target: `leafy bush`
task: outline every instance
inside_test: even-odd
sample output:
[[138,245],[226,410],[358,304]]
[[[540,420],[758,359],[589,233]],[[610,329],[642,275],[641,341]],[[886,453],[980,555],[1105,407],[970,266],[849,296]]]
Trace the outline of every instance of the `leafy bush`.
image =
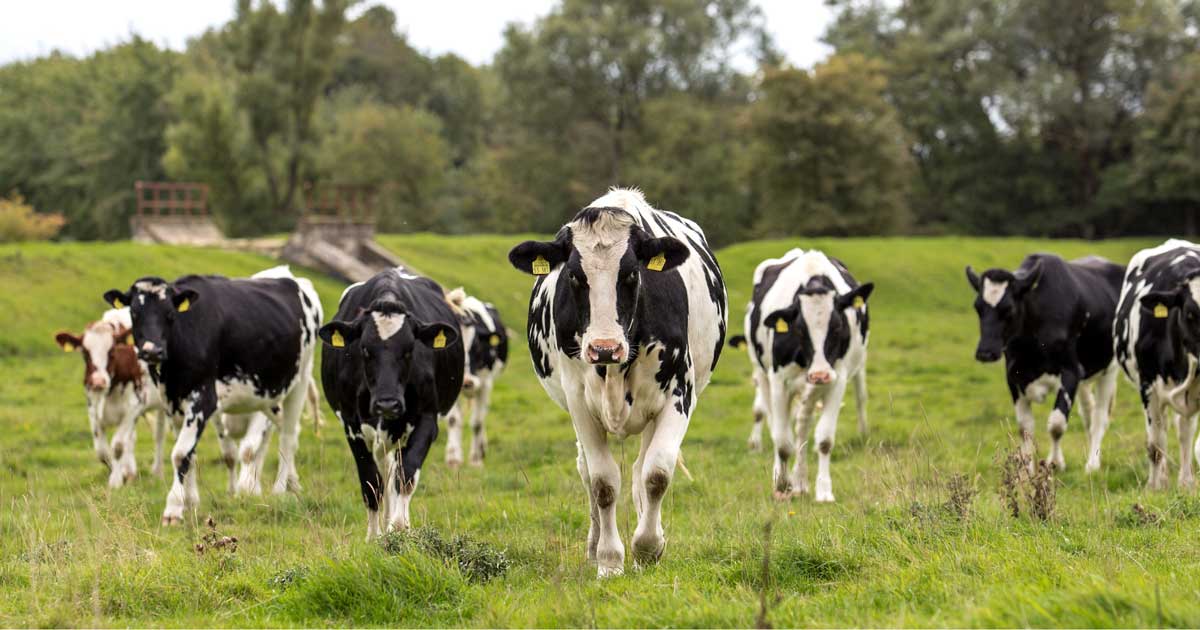
[[51,213],[37,213],[32,206],[26,204],[23,197],[14,191],[6,198],[0,198],[0,243],[17,242],[32,240],[47,240],[57,235],[65,223],[65,219],[61,214]]

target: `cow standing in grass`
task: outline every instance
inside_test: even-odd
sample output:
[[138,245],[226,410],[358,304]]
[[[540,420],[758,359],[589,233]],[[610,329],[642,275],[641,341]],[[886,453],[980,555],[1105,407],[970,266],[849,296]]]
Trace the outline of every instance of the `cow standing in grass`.
[[975,354],[978,361],[986,363],[1005,358],[1007,380],[1022,440],[1022,449],[1032,468],[1035,453],[1033,405],[1053,396],[1055,403],[1048,422],[1053,447],[1043,463],[1061,470],[1065,465],[1060,442],[1077,394],[1089,439],[1088,457],[1085,470],[1092,473],[1100,468],[1102,440],[1109,423],[1115,395],[1118,368],[1113,354],[1113,323],[1123,268],[1096,256],[1068,262],[1051,254],[1037,254],[1027,257],[1015,272],[992,268],[978,275],[968,266],[965,274],[977,294],[975,306],[980,322],[980,340]]
[[[745,317],[745,339],[754,365],[756,432],[761,433],[760,417],[765,416],[775,449],[773,476],[774,496],[781,501],[808,492],[807,458],[803,447],[819,405],[820,412],[813,443],[819,457],[814,499],[819,502],[834,502],[830,469],[830,461],[842,399],[851,381],[855,388],[860,432],[866,431],[866,367],[869,321],[866,302],[873,290],[873,283],[859,284],[842,263],[818,251],[792,250],[779,259],[766,259],[755,270],[752,298]],[[794,454],[796,460],[790,473],[787,464]]]
[[660,508],[680,457],[680,447],[700,393],[706,387],[721,352],[726,331],[727,300],[722,274],[699,226],[688,219],[651,207],[636,190],[614,189],[585,208],[549,242],[528,241],[515,247],[508,256],[515,268],[538,277],[531,296],[528,324],[528,340],[536,373],[551,398],[571,415],[578,442],[578,469],[592,503],[587,555],[602,577],[623,573],[624,549],[617,529],[616,508],[621,475],[607,438],[641,434],[641,446],[632,471],[632,494],[639,521],[631,543],[637,563],[657,562],[665,547]]
[[447,293],[447,300],[458,317],[466,359],[464,379],[460,401],[447,415],[447,433],[446,462],[450,467],[457,467],[463,463],[462,428],[467,415],[472,432],[469,460],[472,465],[481,466],[485,457],[487,442],[485,424],[495,383],[507,363],[508,355],[508,333],[494,305],[482,302],[459,288]]
[[[155,444],[152,474],[161,476],[163,443],[166,432],[165,409],[145,363],[139,361],[136,352],[130,343],[132,323],[128,307],[107,310],[100,320],[87,325],[82,335],[59,331],[55,340],[65,352],[79,352],[85,362],[84,383],[91,432],[97,457],[110,471],[108,486],[117,489],[137,476],[135,452],[137,419],[145,414],[155,413],[155,420],[151,423]],[[115,429],[110,445],[104,438],[107,429]]]
[[438,433],[438,417],[449,412],[459,396],[464,374],[464,354],[456,318],[438,283],[398,268],[381,272],[365,282],[353,285],[344,292],[335,318],[318,332],[326,347],[322,357],[322,382],[327,398],[342,423],[359,475],[361,495],[368,510],[368,539],[391,530],[410,528],[409,507],[419,481],[421,467]]
[[[1170,240],[1154,248],[1143,250],[1134,256],[1125,272],[1115,324],[1116,356],[1127,376],[1139,390],[1145,414],[1149,465],[1148,489],[1161,490],[1167,487],[1168,467],[1166,453],[1168,417],[1174,411],[1179,434],[1180,462],[1178,485],[1185,489],[1195,487],[1192,440],[1195,436],[1200,405],[1200,381],[1197,372],[1200,367],[1200,246],[1183,240]],[[1195,455],[1200,459],[1200,442],[1196,443]]]
[[167,407],[180,429],[172,455],[176,474],[162,518],[164,524],[180,524],[185,510],[199,505],[199,495],[195,467],[195,451],[201,435],[214,413],[245,414],[264,412],[280,429],[280,462],[273,492],[299,491],[300,485],[294,462],[300,431],[300,418],[311,378],[317,330],[322,320],[321,304],[310,281],[295,277],[283,266],[249,279],[188,275],[171,282],[155,277],[137,279],[127,291],[109,290],[103,297],[114,306],[130,306],[133,338],[140,358],[146,361]]

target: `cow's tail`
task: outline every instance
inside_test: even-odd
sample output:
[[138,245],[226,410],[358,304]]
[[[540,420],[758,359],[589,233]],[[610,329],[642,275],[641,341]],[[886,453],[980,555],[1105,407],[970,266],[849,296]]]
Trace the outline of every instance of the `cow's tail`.
[[684,458],[682,450],[681,449],[677,458],[677,469],[690,481],[695,481],[693,476],[685,465]]

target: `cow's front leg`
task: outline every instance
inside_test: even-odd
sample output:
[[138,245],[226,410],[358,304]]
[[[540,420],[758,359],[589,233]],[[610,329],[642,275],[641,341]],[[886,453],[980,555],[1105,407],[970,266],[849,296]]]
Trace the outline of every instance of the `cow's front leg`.
[[388,531],[405,530],[411,527],[410,504],[418,484],[421,468],[438,433],[438,425],[436,415],[430,413],[415,420],[417,424],[402,447],[396,453],[397,461],[388,486],[389,492],[389,508]]
[[302,369],[305,376],[284,399],[280,410],[276,417],[280,432],[278,444],[279,466],[276,480],[272,492],[276,494],[283,494],[287,492],[300,492],[302,488],[299,479],[295,459],[297,453],[302,424],[302,414],[308,391],[308,375],[311,375],[311,363]]
[[136,431],[137,409],[132,405],[126,405],[122,410],[121,419],[112,439],[112,449],[114,464],[110,475],[109,486],[115,488],[120,487],[136,478],[137,470],[135,452],[136,448]]
[[457,469],[463,462],[462,435],[463,416],[462,409],[463,402],[460,397],[460,401],[456,403],[446,415],[447,437],[447,442],[445,454],[445,462],[450,469]]
[[1044,462],[1046,466],[1060,471],[1065,469],[1065,462],[1061,446],[1061,440],[1067,428],[1068,422],[1079,384],[1079,369],[1069,367],[1063,370],[1061,377],[1061,386],[1056,396],[1055,403],[1048,420],[1048,429],[1051,439],[1051,447],[1050,452]]
[[1169,411],[1166,405],[1160,401],[1157,395],[1150,394],[1144,408],[1146,416],[1147,438],[1147,455],[1149,463],[1149,470],[1147,484],[1147,490],[1165,490],[1167,486],[1167,480],[1168,468],[1166,460],[1167,422]]
[[598,528],[594,553],[599,578],[622,575],[624,567],[624,547],[618,531],[616,517],[616,504],[619,496],[620,480],[620,471],[609,448],[606,433],[598,420],[584,410],[583,405],[569,405],[578,442],[587,465],[588,491]]
[[814,498],[816,502],[834,502],[834,498],[830,468],[832,450],[834,446],[838,417],[846,388],[846,379],[838,378],[833,384],[827,387],[822,398],[824,404],[814,437],[815,445],[818,455],[818,471],[816,479]]
[[586,554],[587,560],[591,563],[597,563],[597,550],[600,534],[600,524],[598,508],[596,502],[592,497],[592,483],[586,458],[581,444],[578,440],[576,444],[577,450],[577,470],[589,499],[589,508],[590,520]]
[[1178,435],[1180,451],[1180,467],[1178,475],[1178,485],[1180,489],[1191,490],[1195,485],[1194,465],[1192,460],[1193,450],[1192,444],[1197,430],[1197,415],[1185,413],[1178,416]]
[[[692,409],[695,403],[694,397],[689,402],[678,399],[670,400],[655,422],[654,432],[639,472],[643,480],[644,508],[641,512],[632,542],[635,564],[642,565],[658,562],[665,548],[666,541],[661,521],[661,506],[667,490],[672,482],[683,439],[688,427],[690,418],[679,409]],[[684,387],[683,391],[692,391],[691,387]]]
[[227,492],[233,495],[237,490],[237,441],[232,434],[232,425],[236,420],[227,414],[219,414],[214,421],[222,456],[222,462],[226,466],[228,479]]
[[181,523],[186,509],[195,509],[199,503],[199,498],[195,460],[195,450],[206,425],[216,409],[216,401],[215,390],[209,385],[189,394],[180,405],[183,415],[183,423],[172,452],[172,460],[174,468],[174,480],[168,495],[162,521],[164,525],[173,525]]
[[164,410],[158,409],[153,412],[155,417],[151,424],[154,443],[154,450],[153,461],[151,471],[154,476],[161,479],[163,470],[163,457],[164,443],[167,431],[167,416]]
[[101,395],[93,395],[90,391],[87,396],[89,421],[90,429],[93,439],[94,450],[97,458],[103,465],[111,471],[114,467],[112,453],[104,431],[103,421],[105,410],[105,397]]
[[777,372],[769,377],[769,387],[768,398],[770,402],[768,424],[775,452],[773,471],[773,495],[778,500],[787,500],[792,496],[793,484],[788,468],[790,459],[796,454],[794,431],[792,420],[789,413],[792,394],[787,378]]
[[1031,475],[1034,471],[1034,460],[1036,452],[1033,437],[1035,426],[1035,418],[1033,413],[1031,401],[1021,393],[1014,402],[1014,407],[1021,441],[1020,451],[1027,463],[1027,470]]
[[368,541],[383,533],[380,515],[380,504],[382,496],[382,478],[371,446],[366,443],[359,420],[348,415],[343,421],[346,438],[354,460],[360,482],[360,490],[367,512],[368,523],[367,534]]
[[1101,464],[1101,450],[1102,442],[1109,425],[1115,401],[1119,368],[1115,360],[1105,371],[1102,375],[1094,379],[1095,397],[1093,409],[1088,419],[1089,425],[1088,437],[1089,441],[1088,459],[1084,470],[1089,473],[1099,471]]
[[470,450],[470,463],[475,466],[482,466],[485,458],[487,446],[486,425],[486,419],[490,406],[490,401],[493,385],[492,377],[488,376],[481,385],[477,397],[471,405],[471,418],[472,440]]
[[823,396],[823,391],[810,385],[806,387],[800,398],[795,404],[793,410],[795,418],[794,426],[796,427],[795,438],[797,445],[795,460],[791,474],[792,496],[808,495],[809,489],[806,446],[811,432],[817,403]]

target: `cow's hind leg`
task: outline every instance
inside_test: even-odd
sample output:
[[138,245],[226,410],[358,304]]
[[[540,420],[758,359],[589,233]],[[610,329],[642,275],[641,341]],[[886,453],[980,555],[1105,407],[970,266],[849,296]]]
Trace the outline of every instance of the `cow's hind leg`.
[[864,366],[854,377],[854,386],[857,416],[858,426],[858,431],[860,435],[865,435],[868,430],[867,408],[868,398],[866,371]]
[[1180,489],[1191,490],[1195,485],[1194,463],[1192,459],[1193,451],[1192,444],[1197,431],[1197,417],[1194,413],[1189,415],[1181,414],[1177,416],[1178,428],[1178,435],[1180,451],[1180,460],[1178,476],[1178,485]]
[[463,414],[462,410],[463,402],[461,398],[445,416],[447,431],[447,442],[445,454],[445,462],[449,468],[458,468],[463,462],[462,435]]
[[257,495],[261,494],[261,479],[271,435],[275,425],[264,413],[258,412],[253,414],[248,418],[245,433],[238,445],[238,465],[240,469],[237,485],[237,492],[242,494]]
[[214,427],[217,432],[223,463],[227,469],[228,481],[227,490],[231,495],[237,492],[237,441],[234,435],[234,424],[244,423],[243,417],[226,414],[219,414],[214,420]]
[[163,470],[163,454],[165,438],[167,433],[167,416],[164,410],[158,409],[153,412],[155,417],[151,424],[154,443],[154,452],[151,473],[156,477],[161,478]]
[[1167,419],[1169,412],[1167,406],[1159,401],[1157,396],[1151,394],[1145,406],[1147,438],[1147,454],[1149,466],[1147,489],[1152,490],[1164,490],[1167,486],[1166,441],[1167,435]]
[[490,406],[490,401],[493,385],[493,377],[490,375],[483,379],[476,399],[471,405],[470,414],[471,418],[472,440],[470,450],[470,464],[482,467],[487,449],[486,419]]
[[753,419],[753,425],[747,443],[750,451],[759,452],[762,448],[762,441],[763,425],[768,415],[768,403],[766,389],[763,384],[765,377],[760,371],[756,369],[753,379],[755,387],[755,393],[752,407]]
[[305,382],[298,384],[284,399],[281,410],[278,415],[280,432],[278,448],[279,454],[279,467],[273,490],[274,494],[282,494],[289,491],[299,492],[301,488],[295,461],[302,424],[301,417],[307,393],[307,381],[311,372],[311,366],[305,369]]
[[649,446],[641,463],[640,475],[643,481],[644,507],[640,514],[632,542],[635,564],[642,565],[658,562],[664,550],[666,542],[661,521],[661,506],[666,493],[672,481],[678,460],[681,444],[688,427],[689,417],[679,409],[690,408],[691,404],[677,404],[681,401],[669,401],[656,422]]
[[1110,423],[1116,396],[1119,368],[1115,360],[1101,376],[1094,378],[1095,400],[1093,409],[1089,419],[1089,429],[1088,433],[1089,445],[1088,458],[1085,471],[1089,473],[1099,471],[1101,464],[1101,449],[1103,439]]

